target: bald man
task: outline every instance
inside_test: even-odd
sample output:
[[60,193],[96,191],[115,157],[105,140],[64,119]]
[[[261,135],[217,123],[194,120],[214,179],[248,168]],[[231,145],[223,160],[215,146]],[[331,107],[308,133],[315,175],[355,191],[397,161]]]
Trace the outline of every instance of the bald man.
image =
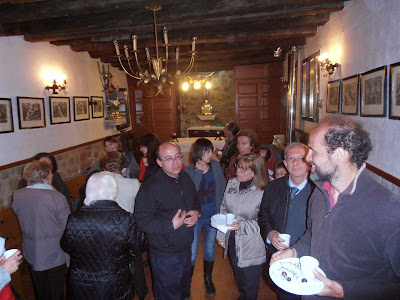
[[182,171],[182,153],[175,143],[162,143],[156,153],[157,157],[156,162],[161,168],[142,185],[136,199],[135,216],[140,229],[147,234],[149,245],[150,262],[152,267],[153,284],[155,299],[169,299],[173,300],[182,299],[188,299],[190,295],[191,265],[191,246],[194,236],[194,226],[198,220],[201,207],[194,184],[188,174]]

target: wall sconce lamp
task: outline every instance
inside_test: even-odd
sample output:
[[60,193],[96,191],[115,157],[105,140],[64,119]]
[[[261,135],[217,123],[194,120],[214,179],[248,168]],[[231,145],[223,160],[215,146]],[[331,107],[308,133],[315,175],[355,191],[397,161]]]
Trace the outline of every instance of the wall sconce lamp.
[[338,68],[340,65],[337,63],[334,64],[329,60],[328,55],[329,54],[325,53],[323,55],[318,57],[318,59],[320,62],[321,70],[326,72],[323,76],[325,77],[334,73],[336,68]]
[[183,83],[181,88],[182,88],[183,91],[187,91],[189,89],[190,85],[193,85],[193,88],[196,90],[200,89],[202,85],[203,84],[204,84],[204,88],[208,90],[212,87],[212,85],[210,81],[210,76],[215,72],[213,72],[209,74],[204,76],[205,77],[200,77],[200,76],[196,74],[195,78],[193,80],[190,76],[186,76]]
[[280,47],[278,47],[278,49],[277,47],[275,51],[274,49],[274,57],[281,57],[282,52],[282,48]]
[[45,71],[43,75],[44,75],[45,82],[49,83],[48,84],[45,88],[47,91],[52,90],[52,94],[58,94],[58,92],[57,91],[66,93],[67,83],[67,75],[56,72]]
[[44,88],[47,90],[53,90],[52,94],[58,94],[57,90],[61,91],[65,91],[63,92],[66,93],[67,81],[65,80],[61,83],[63,84],[58,84],[56,79],[53,79],[52,85],[50,87],[49,85]]

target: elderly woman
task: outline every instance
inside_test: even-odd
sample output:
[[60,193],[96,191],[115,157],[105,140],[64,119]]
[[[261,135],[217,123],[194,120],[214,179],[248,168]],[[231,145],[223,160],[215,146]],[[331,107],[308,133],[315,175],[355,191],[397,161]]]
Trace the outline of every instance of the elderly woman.
[[256,134],[253,130],[249,129],[243,129],[238,132],[235,137],[235,143],[237,148],[237,152],[231,156],[230,162],[228,167],[225,173],[225,178],[226,182],[235,176],[237,159],[241,156],[248,153],[252,152],[256,152],[257,144],[257,138]]
[[35,290],[36,299],[64,299],[64,271],[68,257],[62,250],[60,246],[60,239],[63,233],[70,211],[65,197],[51,185],[53,176],[51,165],[44,161],[33,161],[25,166],[23,173],[23,178],[27,181],[28,187],[14,191],[12,207],[18,218],[22,233],[23,243],[23,252],[25,259],[28,263],[32,278],[33,285]]
[[225,248],[225,254],[229,254],[240,295],[239,299],[257,299],[260,277],[262,269],[262,265],[266,260],[266,255],[264,243],[261,237],[259,226],[257,222],[258,213],[263,194],[263,191],[267,183],[264,163],[264,159],[259,155],[252,153],[248,153],[239,158],[237,164],[236,178],[231,179],[228,183],[222,204],[220,210],[221,214],[231,213],[235,215],[236,221],[231,225],[227,225],[231,228],[225,235],[218,230],[217,239],[219,245]]
[[[68,187],[64,181],[59,173],[57,172],[58,168],[57,162],[55,158],[52,154],[44,152],[42,152],[37,154],[31,159],[34,160],[38,160],[47,162],[52,165],[52,169],[51,171],[53,175],[52,184],[52,185],[55,189],[61,193],[68,199],[71,195],[70,191]],[[19,183],[17,189],[23,188],[27,186],[27,184],[26,180],[22,178]]]
[[[113,136],[107,136],[103,141],[104,148],[107,152],[114,151],[119,151],[123,155],[124,161],[124,167],[121,173],[123,177],[130,178],[138,178],[139,174],[139,166],[136,161],[131,152],[124,150],[121,144],[117,138]],[[89,174],[95,171],[101,171],[100,160],[98,160],[89,171]]]
[[134,299],[134,288],[130,266],[135,259],[141,259],[141,234],[132,214],[120,208],[114,200],[117,194],[117,183],[112,173],[106,172],[100,172],[91,176],[86,186],[86,198],[82,207],[70,215],[67,226],[61,240],[61,246],[71,257],[71,263],[69,271],[69,295],[71,299]]
[[194,144],[191,155],[193,164],[186,167],[184,171],[189,174],[192,180],[195,184],[198,196],[201,203],[201,216],[195,226],[194,231],[194,240],[192,244],[192,253],[191,262],[193,271],[198,254],[198,250],[200,239],[201,230],[203,229],[203,243],[204,259],[203,263],[204,271],[204,282],[208,296],[214,296],[216,292],[215,287],[212,281],[212,273],[215,255],[215,251],[216,229],[210,226],[210,218],[219,211],[225,189],[225,182],[221,166],[217,161],[212,160],[213,154],[213,145],[211,141],[205,138],[198,138]]

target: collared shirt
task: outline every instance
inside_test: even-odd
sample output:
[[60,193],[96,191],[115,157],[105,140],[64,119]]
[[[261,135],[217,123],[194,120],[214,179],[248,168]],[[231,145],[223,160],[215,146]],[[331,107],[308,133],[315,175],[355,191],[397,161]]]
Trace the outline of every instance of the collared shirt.
[[302,183],[297,186],[292,182],[290,177],[289,175],[288,183],[290,187],[295,187],[299,190],[296,193],[296,195],[301,192],[301,191],[306,185],[308,181],[308,179],[305,179]]

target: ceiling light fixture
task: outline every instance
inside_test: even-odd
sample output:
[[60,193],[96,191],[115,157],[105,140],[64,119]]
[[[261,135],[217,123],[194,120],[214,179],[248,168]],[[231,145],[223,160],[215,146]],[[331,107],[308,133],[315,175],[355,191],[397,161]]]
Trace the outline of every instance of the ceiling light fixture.
[[163,94],[162,90],[165,83],[169,82],[169,83],[173,84],[173,80],[179,79],[189,73],[194,65],[196,52],[195,50],[195,46],[197,38],[194,36],[191,42],[191,58],[189,64],[185,70],[181,72],[178,67],[179,66],[180,52],[179,47],[176,48],[175,56],[176,66],[176,72],[173,76],[168,73],[168,61],[169,57],[167,48],[172,46],[168,41],[168,32],[166,27],[163,27],[163,32],[164,44],[161,45],[165,48],[165,58],[159,55],[156,16],[156,12],[161,10],[163,8],[158,5],[153,5],[144,7],[148,11],[153,11],[153,12],[156,57],[151,57],[149,48],[145,48],[146,58],[147,56],[148,69],[143,71],[139,63],[137,45],[137,35],[131,35],[132,40],[134,57],[138,71],[134,71],[131,65],[131,60],[134,58],[130,56],[128,47],[125,43],[123,47],[125,56],[130,70],[129,72],[122,62],[120,51],[117,40],[115,38],[113,41],[118,59],[123,70],[130,76],[140,81],[137,84],[146,84],[150,83],[157,87],[158,91],[155,96],[159,94]]
[[183,91],[187,91],[190,87],[190,85],[193,85],[193,88],[196,90],[200,89],[204,83],[204,88],[208,90],[212,87],[212,85],[210,81],[210,78],[214,72],[211,73],[202,77],[197,74],[196,74],[194,79],[191,78],[191,76],[186,76],[183,83],[181,88],[182,88]]

